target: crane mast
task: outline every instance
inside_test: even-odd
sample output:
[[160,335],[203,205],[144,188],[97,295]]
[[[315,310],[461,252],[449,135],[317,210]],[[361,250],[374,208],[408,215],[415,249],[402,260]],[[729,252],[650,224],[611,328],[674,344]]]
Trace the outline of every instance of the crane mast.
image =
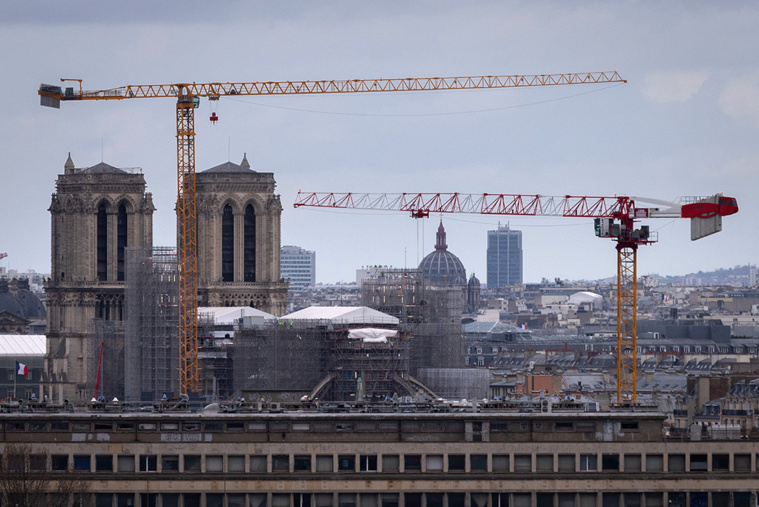
[[[62,83],[72,81],[78,83],[78,87],[64,87],[42,83],[38,90],[41,106],[60,108],[60,101],[119,100],[143,98],[176,98],[177,158],[177,215],[179,276],[180,388],[184,394],[198,389],[197,326],[197,226],[195,176],[195,140],[194,111],[201,96],[214,101],[223,96],[247,96],[395,92],[490,89],[613,83],[626,83],[615,70],[604,72],[570,73],[530,75],[472,76],[419,78],[330,80],[185,83],[131,85],[93,91],[83,90],[81,79],[61,79]],[[210,119],[214,124],[219,118],[214,112]]]
[[[416,219],[429,217],[430,213],[469,213],[489,215],[540,216],[579,218],[594,218],[596,235],[615,240],[617,253],[617,405],[637,404],[637,252],[638,246],[654,243],[658,239],[656,233],[650,232],[648,226],[635,227],[635,222],[644,218],[691,218],[691,238],[695,240],[721,230],[721,217],[737,213],[738,207],[736,199],[719,194],[709,197],[682,198],[681,203],[616,195],[611,197],[571,196],[551,196],[520,194],[407,193],[388,194],[317,192],[305,192],[299,191],[294,206],[341,209],[388,210],[407,212]],[[666,207],[638,206],[642,202],[655,203]]]

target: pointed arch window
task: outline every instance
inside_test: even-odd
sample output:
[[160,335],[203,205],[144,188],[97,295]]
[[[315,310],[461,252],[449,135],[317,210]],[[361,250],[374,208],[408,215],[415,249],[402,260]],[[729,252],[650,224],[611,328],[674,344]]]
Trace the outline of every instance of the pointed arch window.
[[254,207],[250,204],[245,208],[244,223],[244,282],[256,282],[256,219]]
[[125,248],[127,247],[128,229],[126,206],[123,203],[119,205],[117,219],[117,281],[125,281]]
[[225,205],[222,216],[222,229],[221,233],[222,239],[221,259],[222,265],[222,281],[229,282],[234,281],[234,217],[231,205]]
[[107,269],[108,261],[107,257],[108,245],[107,216],[106,206],[105,203],[101,203],[98,207],[96,223],[97,247],[96,255],[97,277],[98,281],[107,281]]

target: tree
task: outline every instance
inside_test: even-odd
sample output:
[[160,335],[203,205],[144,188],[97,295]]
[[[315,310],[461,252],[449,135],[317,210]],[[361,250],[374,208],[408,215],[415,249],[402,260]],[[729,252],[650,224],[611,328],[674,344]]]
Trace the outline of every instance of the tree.
[[0,498],[4,506],[17,507],[67,507],[72,496],[86,499],[90,497],[88,493],[89,485],[86,481],[69,473],[57,474],[53,478],[47,470],[49,456],[47,452],[42,453],[36,452],[31,444],[18,444],[12,443],[5,445],[2,458],[0,462]]

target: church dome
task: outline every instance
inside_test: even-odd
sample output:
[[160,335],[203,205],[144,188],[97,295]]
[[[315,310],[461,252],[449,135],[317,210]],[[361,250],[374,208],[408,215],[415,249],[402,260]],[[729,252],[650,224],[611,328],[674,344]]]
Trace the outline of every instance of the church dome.
[[4,280],[0,281],[0,312],[6,311],[17,316],[33,320],[36,319],[44,319],[46,316],[46,311],[44,305],[40,300],[29,288],[28,280]]
[[436,238],[435,251],[427,255],[419,265],[419,269],[423,270],[425,279],[432,284],[445,285],[467,285],[466,271],[462,263],[457,256],[447,250],[446,235],[441,219]]

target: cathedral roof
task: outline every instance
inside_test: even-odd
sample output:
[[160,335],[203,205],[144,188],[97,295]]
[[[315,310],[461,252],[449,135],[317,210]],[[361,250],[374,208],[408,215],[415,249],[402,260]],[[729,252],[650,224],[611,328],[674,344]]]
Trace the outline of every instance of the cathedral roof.
[[81,174],[127,174],[127,172],[121,169],[119,169],[103,162],[102,162],[95,165],[81,170]]
[[436,238],[435,251],[427,255],[419,265],[419,269],[423,270],[425,279],[433,284],[450,285],[467,285],[466,271],[462,263],[457,256],[447,250],[446,235],[441,219]]
[[236,173],[245,172],[243,173],[255,172],[250,167],[246,154],[245,153],[243,159],[240,165],[233,163],[230,161],[208,169],[201,172],[204,173]]

